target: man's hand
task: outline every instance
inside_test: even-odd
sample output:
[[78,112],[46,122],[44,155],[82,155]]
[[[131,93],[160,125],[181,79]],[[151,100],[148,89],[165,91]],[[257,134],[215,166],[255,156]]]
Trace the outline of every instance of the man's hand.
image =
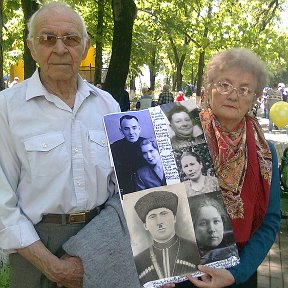
[[205,274],[201,276],[202,281],[195,278],[190,275],[187,276],[188,280],[197,287],[202,288],[220,288],[228,286],[234,284],[235,280],[232,274],[227,270],[226,269],[212,268],[205,266],[199,265],[197,269]]
[[73,257],[66,255],[61,259],[52,254],[44,245],[41,241],[37,241],[27,247],[20,249],[19,248],[17,252],[25,258],[46,276],[50,281],[58,284],[58,288],[60,284],[61,285],[68,288],[81,288],[84,272],[81,260],[77,257]]
[[82,262],[80,258],[78,257],[74,257],[67,254],[66,254],[61,257],[62,263],[64,266],[64,271],[65,271],[62,276],[64,277],[62,281],[57,282],[57,286],[59,287],[76,288],[80,288],[82,287],[82,283],[84,272]]

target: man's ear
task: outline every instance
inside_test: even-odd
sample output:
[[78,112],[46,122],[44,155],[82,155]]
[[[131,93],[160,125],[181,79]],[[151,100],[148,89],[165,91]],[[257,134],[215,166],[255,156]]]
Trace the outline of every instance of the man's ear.
[[147,232],[148,230],[148,229],[146,225],[146,221],[144,224],[144,228]]
[[121,128],[119,128],[120,133],[124,136],[125,136]]
[[27,38],[26,42],[31,54],[32,58],[37,62],[37,60],[35,48],[33,43],[32,40],[28,39]]
[[88,52],[91,45],[91,42],[89,38],[86,42],[86,44],[82,55],[82,59],[83,61],[86,57]]

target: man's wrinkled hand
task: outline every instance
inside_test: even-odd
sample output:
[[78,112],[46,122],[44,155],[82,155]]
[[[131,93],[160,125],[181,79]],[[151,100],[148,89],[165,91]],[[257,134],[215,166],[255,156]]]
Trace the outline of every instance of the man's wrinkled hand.
[[59,281],[57,281],[57,287],[76,288],[82,288],[83,279],[84,271],[81,259],[78,257],[74,257],[67,254],[65,254],[65,255],[61,257],[62,272]]

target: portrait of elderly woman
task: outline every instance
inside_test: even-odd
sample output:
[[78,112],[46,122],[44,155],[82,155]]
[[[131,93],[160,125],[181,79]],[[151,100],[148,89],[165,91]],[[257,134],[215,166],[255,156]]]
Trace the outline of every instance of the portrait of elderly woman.
[[198,247],[201,259],[199,263],[204,264],[226,259],[232,256],[238,257],[238,252],[233,235],[231,223],[229,222],[222,198],[220,192],[214,192],[194,197],[190,205],[195,234]]
[[199,154],[192,151],[184,151],[181,155],[179,160],[181,167],[181,174],[183,182],[184,182],[188,198],[195,195],[219,190],[219,187],[217,177],[209,175],[209,171],[206,170],[204,175],[204,167],[203,162]]
[[[232,48],[220,52],[211,58],[206,66],[205,81],[206,96],[208,100],[207,107],[199,115],[204,132],[212,158],[224,201],[231,223],[240,258],[240,263],[233,267],[222,269],[203,266],[197,268],[204,274],[200,279],[188,276],[188,281],[183,283],[184,287],[224,287],[231,286],[239,288],[257,288],[257,269],[266,256],[275,240],[280,224],[280,186],[277,153],[273,144],[266,140],[263,131],[256,118],[252,116],[250,112],[258,98],[262,95],[263,89],[268,82],[268,74],[265,63],[253,52],[245,48]],[[164,287],[177,287],[177,283],[173,285]]]

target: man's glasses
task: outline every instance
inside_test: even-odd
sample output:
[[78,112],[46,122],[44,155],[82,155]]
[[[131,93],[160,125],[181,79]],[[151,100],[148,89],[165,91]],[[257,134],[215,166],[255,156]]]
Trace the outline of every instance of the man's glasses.
[[43,35],[36,37],[41,45],[43,45],[47,47],[53,47],[56,43],[58,39],[61,39],[65,45],[70,47],[74,47],[80,44],[82,38],[76,35],[70,35],[58,36],[50,34],[43,34]]
[[217,92],[223,95],[228,95],[230,94],[235,90],[238,96],[243,97],[254,96],[256,95],[255,92],[247,87],[243,86],[244,87],[235,88],[234,86],[227,82],[220,82],[216,83],[213,83],[214,87],[216,88]]

